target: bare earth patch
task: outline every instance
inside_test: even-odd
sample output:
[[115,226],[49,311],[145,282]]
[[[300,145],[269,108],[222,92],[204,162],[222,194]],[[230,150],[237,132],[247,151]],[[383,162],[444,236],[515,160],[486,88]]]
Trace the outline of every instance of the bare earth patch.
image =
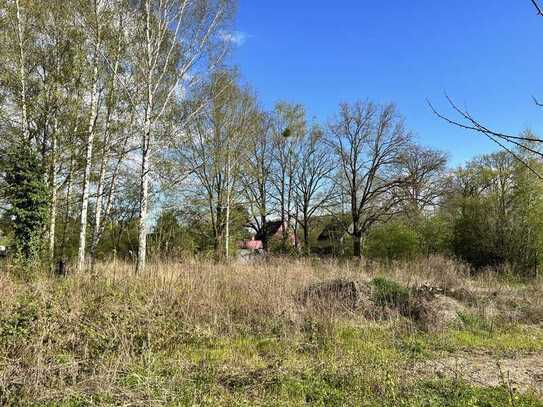
[[445,377],[455,379],[462,379],[473,385],[488,387],[493,387],[503,385],[521,392],[532,390],[541,398],[543,398],[543,352],[527,354],[512,358],[500,357],[491,353],[475,352],[459,352],[444,358],[420,362],[414,366],[415,376],[428,378],[437,377]]

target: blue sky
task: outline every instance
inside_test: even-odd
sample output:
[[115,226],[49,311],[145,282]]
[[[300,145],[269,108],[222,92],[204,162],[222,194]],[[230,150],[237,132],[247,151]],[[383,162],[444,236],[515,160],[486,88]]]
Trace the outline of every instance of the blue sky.
[[444,91],[482,121],[499,130],[516,134],[528,127],[543,136],[543,111],[533,104],[531,97],[539,95],[543,100],[543,84],[540,79],[543,71],[543,18],[537,17],[529,0],[409,0],[381,1],[357,0],[338,0],[334,2],[319,0],[239,0],[236,34],[238,45],[231,57],[231,63],[239,66],[243,77],[255,90],[266,108],[271,108],[276,101],[282,100],[305,105],[309,116],[324,122],[335,113],[340,102],[369,99],[379,102],[395,102],[406,119],[407,126],[415,133],[419,142],[449,152],[453,166],[475,155],[497,149],[494,145],[482,137],[449,126],[434,116],[425,102],[429,98],[440,110],[447,111]]

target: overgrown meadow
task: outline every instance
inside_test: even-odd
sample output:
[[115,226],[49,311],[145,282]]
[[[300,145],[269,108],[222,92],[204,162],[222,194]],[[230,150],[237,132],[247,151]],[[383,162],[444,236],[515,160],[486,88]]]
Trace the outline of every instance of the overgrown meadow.
[[[224,265],[198,261],[152,264],[144,274],[134,275],[132,264],[99,263],[96,275],[73,273],[61,278],[41,273],[26,281],[9,269],[0,273],[0,405],[167,405],[252,406],[256,405],[389,406],[542,406],[543,305],[541,280],[524,281],[491,273],[470,278],[467,267],[436,257],[424,261],[382,264],[274,258],[260,264]],[[400,308],[407,301],[412,301],[421,289],[450,293],[462,310],[447,326],[421,325],[419,317]],[[304,301],[303,292],[327,281],[355,281],[371,290],[360,296],[363,303],[354,309],[342,296],[315,297],[315,301]]]
[[[268,10],[253,18],[255,1],[218,0],[0,0],[0,406],[41,406],[542,406],[543,400],[543,139],[534,131],[514,126],[539,122],[515,100],[505,100],[512,90],[535,86],[533,66],[518,56],[539,38],[530,20],[543,17],[538,0],[489,7],[411,4],[392,13],[379,2],[338,2],[332,11],[326,2],[270,2]],[[491,119],[473,114],[451,97],[426,101],[451,81],[477,85],[453,91]],[[246,32],[236,24],[247,16],[261,33]],[[260,80],[251,85],[236,62],[241,54],[251,76]],[[498,150],[491,151],[470,136],[488,138]],[[486,49],[467,49],[487,40],[496,41]],[[307,65],[293,58],[311,52]],[[243,53],[230,52],[251,38]],[[459,130],[445,140],[446,128]],[[406,73],[405,66],[425,70]],[[396,106],[394,94],[406,105]],[[465,152],[477,147],[470,159]]]

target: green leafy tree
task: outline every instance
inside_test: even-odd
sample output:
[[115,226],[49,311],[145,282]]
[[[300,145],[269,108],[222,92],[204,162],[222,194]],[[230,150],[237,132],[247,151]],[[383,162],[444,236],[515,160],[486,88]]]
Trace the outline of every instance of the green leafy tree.
[[428,256],[437,254],[450,255],[451,228],[449,220],[441,211],[430,215],[419,217],[414,223],[411,219],[410,225],[411,223],[418,236],[419,253],[424,256]]
[[11,225],[17,251],[28,261],[35,260],[40,252],[44,228],[47,222],[48,210],[48,188],[43,176],[44,169],[38,155],[25,143],[17,143],[6,152],[1,162],[5,185],[5,194],[9,207],[7,214],[8,218],[12,220]]
[[366,242],[365,253],[367,257],[376,259],[391,260],[408,259],[416,257],[419,253],[419,238],[416,231],[405,223],[400,220],[395,220],[374,228],[368,235]]
[[[542,251],[543,228],[540,220],[543,214],[542,191],[542,182],[529,169],[505,151],[480,157],[468,163],[466,167],[455,171],[454,192],[445,206],[450,219],[451,239],[450,243],[452,251],[456,256],[468,262],[477,269],[507,265],[516,273],[524,275],[533,274],[537,269]],[[524,160],[529,161],[532,168],[539,168],[541,164],[525,155]]]
[[178,214],[173,210],[165,210],[160,215],[154,228],[150,241],[150,247],[152,254],[168,258],[180,258],[183,254],[194,250],[195,243],[189,230],[180,222]]

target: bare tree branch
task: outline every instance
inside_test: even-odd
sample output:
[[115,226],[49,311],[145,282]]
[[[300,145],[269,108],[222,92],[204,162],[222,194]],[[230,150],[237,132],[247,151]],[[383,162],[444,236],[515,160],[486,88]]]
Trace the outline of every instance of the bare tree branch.
[[539,4],[537,0],[531,0],[532,3],[536,9],[539,16],[543,16],[543,10],[541,6]]

